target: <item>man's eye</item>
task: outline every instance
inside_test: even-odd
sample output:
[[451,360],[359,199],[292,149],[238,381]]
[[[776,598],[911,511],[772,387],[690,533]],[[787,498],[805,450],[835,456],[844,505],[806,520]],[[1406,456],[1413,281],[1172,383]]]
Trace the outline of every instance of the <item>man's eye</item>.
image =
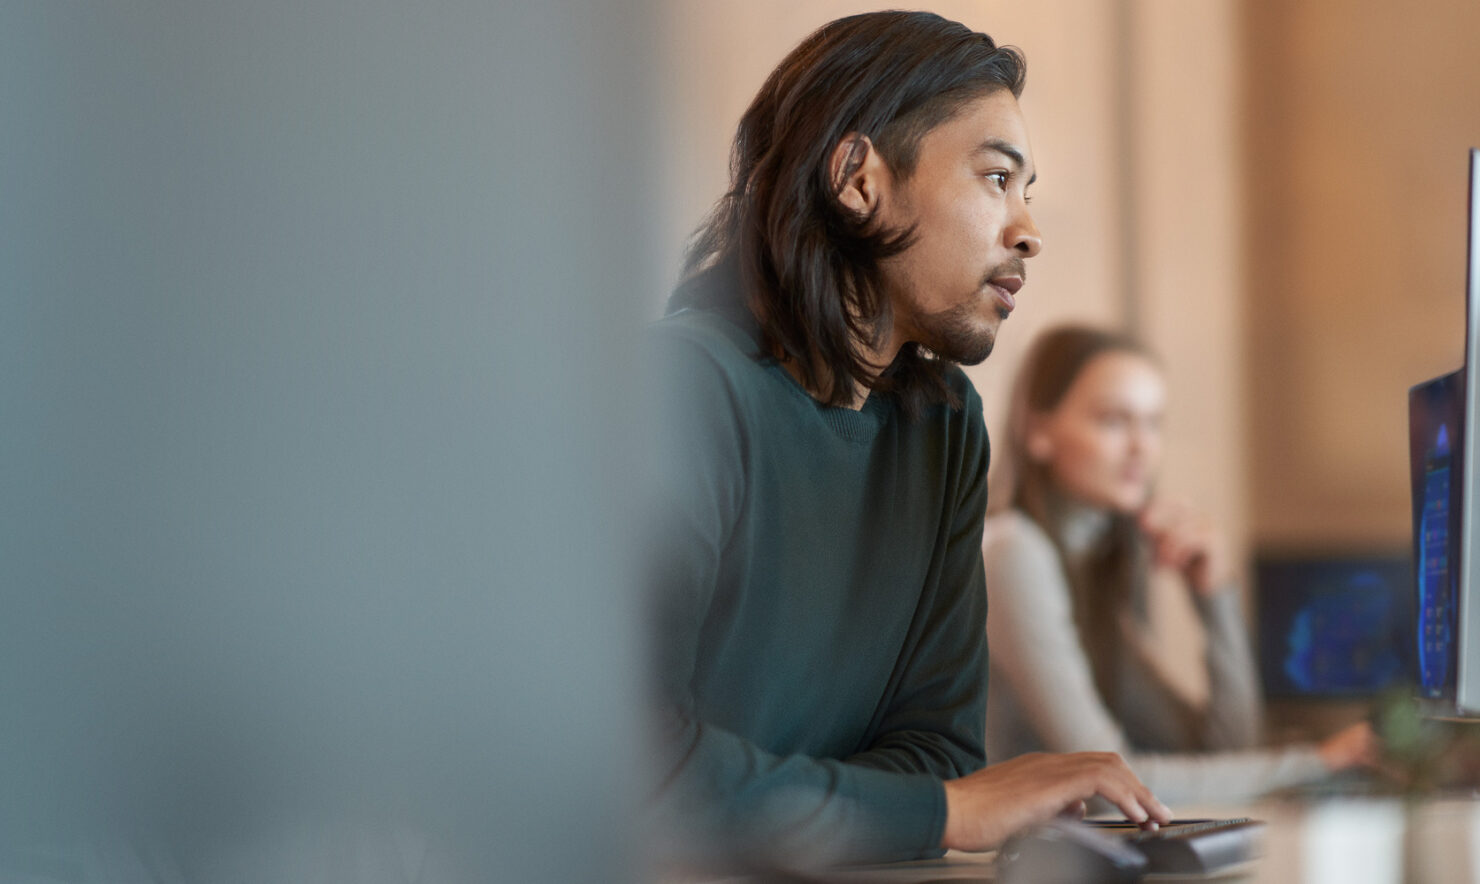
[[987,173],[985,177],[994,182],[1000,188],[1005,188],[1006,186],[1008,175],[1006,172],[998,171]]

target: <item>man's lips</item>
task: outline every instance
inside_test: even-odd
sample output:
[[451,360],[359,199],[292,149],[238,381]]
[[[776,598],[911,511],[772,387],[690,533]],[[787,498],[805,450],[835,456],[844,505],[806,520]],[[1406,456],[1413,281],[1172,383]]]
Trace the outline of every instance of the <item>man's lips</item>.
[[1015,306],[1015,295],[1021,288],[1024,283],[1022,278],[1014,276],[1001,276],[989,280],[989,285],[995,292],[1005,308],[1009,313]]

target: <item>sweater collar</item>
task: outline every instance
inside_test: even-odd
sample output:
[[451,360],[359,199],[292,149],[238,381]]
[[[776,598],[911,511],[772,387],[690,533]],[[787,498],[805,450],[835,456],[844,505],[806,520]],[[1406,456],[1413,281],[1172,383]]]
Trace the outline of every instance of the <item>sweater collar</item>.
[[1049,516],[1056,523],[1065,556],[1077,564],[1101,549],[1109,537],[1113,514],[1106,509],[1095,507],[1059,494],[1051,494],[1049,502]]

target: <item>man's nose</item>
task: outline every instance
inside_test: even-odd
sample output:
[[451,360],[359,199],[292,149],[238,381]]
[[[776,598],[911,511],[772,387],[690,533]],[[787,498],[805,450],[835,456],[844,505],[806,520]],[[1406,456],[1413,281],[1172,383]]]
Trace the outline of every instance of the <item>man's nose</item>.
[[1036,256],[1041,250],[1042,245],[1041,236],[1029,213],[1024,209],[1010,226],[1007,232],[1009,247],[1025,258]]

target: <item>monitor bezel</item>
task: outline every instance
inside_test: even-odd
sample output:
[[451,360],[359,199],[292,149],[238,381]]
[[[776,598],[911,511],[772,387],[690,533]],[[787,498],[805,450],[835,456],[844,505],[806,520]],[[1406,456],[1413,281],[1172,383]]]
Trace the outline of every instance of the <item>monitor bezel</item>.
[[1455,713],[1471,717],[1480,715],[1480,604],[1470,604],[1472,594],[1479,595],[1476,554],[1480,549],[1480,500],[1474,479],[1480,474],[1474,467],[1480,467],[1480,371],[1480,216],[1480,148],[1470,148],[1469,155],[1468,221],[1466,292],[1466,320],[1464,418],[1464,473],[1461,502],[1462,514],[1459,555],[1460,575],[1458,603],[1459,648],[1456,678]]

